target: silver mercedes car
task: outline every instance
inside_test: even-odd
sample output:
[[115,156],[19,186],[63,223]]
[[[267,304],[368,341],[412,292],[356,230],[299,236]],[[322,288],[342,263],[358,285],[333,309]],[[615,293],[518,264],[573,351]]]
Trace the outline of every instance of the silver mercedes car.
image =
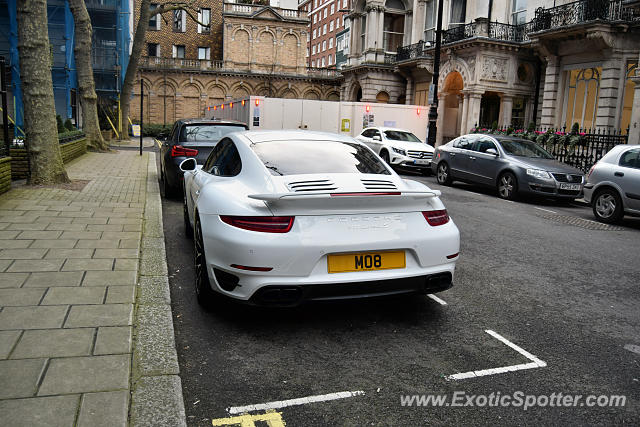
[[459,137],[442,146],[436,147],[432,168],[440,184],[449,185],[455,180],[480,184],[496,188],[500,197],[506,199],[515,199],[520,193],[525,193],[560,199],[575,199],[582,196],[584,180],[584,174],[579,170],[555,160],[553,156],[536,144],[530,141],[513,137],[481,134],[467,134]]
[[625,213],[632,215],[640,215],[640,145],[618,145],[613,148],[599,161],[590,169],[584,189],[584,197],[586,201],[592,204],[593,212],[596,219],[602,222],[611,223],[619,221]]

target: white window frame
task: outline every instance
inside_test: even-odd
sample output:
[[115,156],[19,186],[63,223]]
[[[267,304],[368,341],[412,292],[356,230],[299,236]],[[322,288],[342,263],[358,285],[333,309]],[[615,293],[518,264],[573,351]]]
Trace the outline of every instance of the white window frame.
[[326,6],[323,10],[323,18],[327,18],[327,14],[328,14]]
[[329,39],[329,49],[332,49],[333,47],[333,37]]
[[312,68],[315,68],[316,64],[315,60],[312,60],[311,65]]
[[332,64],[332,54],[329,54],[328,57],[328,66],[331,66]]
[[[186,55],[186,46],[184,45],[172,45],[172,58],[179,59],[185,59]],[[182,47],[183,55],[184,56],[180,57],[178,55],[178,48],[181,47]]]
[[[511,25],[518,25],[522,24],[526,22],[527,0],[511,0]],[[516,3],[520,2],[524,3],[523,8],[519,9],[515,9],[518,7]],[[518,21],[519,20],[522,22],[518,23]]]
[[322,42],[322,52],[326,51],[326,40],[325,40],[323,41]]
[[324,67],[326,66],[325,61],[325,57],[322,57],[321,60],[321,67],[325,68]]
[[325,24],[327,23],[323,24],[323,35],[326,35],[327,31],[327,24]]
[[[210,60],[210,52],[211,48],[209,47],[203,46],[199,46],[198,49],[198,59],[201,60]],[[204,52],[204,55],[201,55],[201,52]],[[203,57],[200,56],[205,56]]]
[[332,21],[334,20],[330,21],[329,30],[331,33],[334,29],[334,21]]
[[315,55],[316,53],[316,45],[312,45],[312,55]]
[[331,4],[330,9],[330,13],[332,16],[335,12],[335,4]]
[[314,14],[313,17],[313,24],[316,24],[317,22],[317,14]]
[[[155,17],[155,28],[152,29],[154,30],[160,30],[161,28],[161,16],[158,14],[156,14]],[[150,3],[150,8],[153,10],[157,8],[160,5],[156,3],[152,3],[151,5]],[[153,16],[151,16],[150,19],[153,18]],[[153,14],[153,12],[150,13]],[[149,27],[150,29],[152,28],[150,27]]]
[[[197,25],[197,32],[200,34],[208,34],[210,33],[211,23],[211,9],[209,8],[200,8],[198,12],[198,21],[201,22],[208,24],[208,25],[203,27],[199,22]],[[207,10],[208,14],[207,19],[205,19],[205,14],[202,13]]]
[[[437,5],[436,0],[427,0],[425,3],[425,15],[423,35],[423,40],[426,41],[431,42],[435,40],[435,35],[437,16],[437,11],[436,7]],[[428,12],[431,7],[431,20],[429,21],[427,17]],[[427,36],[432,33],[432,37]]]
[[[173,10],[173,16],[172,14],[173,20],[173,31],[176,32],[182,32],[182,33],[186,32],[186,13],[183,9]],[[175,20],[179,13],[180,15],[181,27],[180,29],[176,29],[175,24]]]
[[160,49],[160,44],[158,43],[147,43],[147,54],[148,56],[149,46],[150,45],[155,45],[155,54],[152,56],[156,58],[161,56],[159,55]]
[[313,35],[312,39],[316,39],[317,35],[316,29],[313,30]]

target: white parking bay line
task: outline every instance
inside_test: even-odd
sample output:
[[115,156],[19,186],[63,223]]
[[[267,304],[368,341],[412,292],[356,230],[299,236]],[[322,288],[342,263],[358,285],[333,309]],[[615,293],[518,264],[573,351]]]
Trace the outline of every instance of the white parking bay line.
[[427,296],[436,302],[442,305],[447,305],[447,302],[436,296],[432,294],[428,294]]
[[514,371],[546,367],[546,363],[517,345],[511,342],[497,333],[491,330],[486,330],[484,331],[524,356],[532,362],[528,363],[495,368],[481,370],[455,374],[447,376],[446,379],[451,380],[458,380],[505,373]]
[[558,212],[555,212],[555,211],[542,208],[538,207],[534,207],[534,209],[540,210],[546,212],[555,214]]
[[624,349],[637,354],[640,354],[640,346],[631,344],[628,344],[624,346]]
[[227,408],[227,412],[231,415],[244,413],[247,412],[258,411],[282,408],[292,406],[329,401],[364,395],[365,391],[345,391],[343,392],[339,392],[321,395],[310,396],[306,397],[286,400],[269,402],[260,404],[232,407]]

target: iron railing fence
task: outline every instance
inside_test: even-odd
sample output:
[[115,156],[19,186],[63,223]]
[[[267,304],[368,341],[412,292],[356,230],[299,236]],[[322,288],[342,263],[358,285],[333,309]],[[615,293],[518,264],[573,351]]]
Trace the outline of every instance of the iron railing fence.
[[[395,61],[398,62],[411,59],[426,58],[432,58],[431,54],[426,54],[425,49],[428,49],[432,45],[431,42],[426,42],[422,40],[417,43],[411,45],[399,47],[395,56]],[[385,63],[389,59],[385,55]],[[391,54],[389,58],[391,61]]]

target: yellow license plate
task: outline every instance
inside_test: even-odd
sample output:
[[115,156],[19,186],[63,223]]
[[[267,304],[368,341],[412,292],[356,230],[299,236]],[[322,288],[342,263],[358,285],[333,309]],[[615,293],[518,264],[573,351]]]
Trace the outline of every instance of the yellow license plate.
[[328,273],[335,273],[392,269],[406,268],[405,251],[386,251],[384,252],[368,252],[345,254],[340,254],[328,255]]

